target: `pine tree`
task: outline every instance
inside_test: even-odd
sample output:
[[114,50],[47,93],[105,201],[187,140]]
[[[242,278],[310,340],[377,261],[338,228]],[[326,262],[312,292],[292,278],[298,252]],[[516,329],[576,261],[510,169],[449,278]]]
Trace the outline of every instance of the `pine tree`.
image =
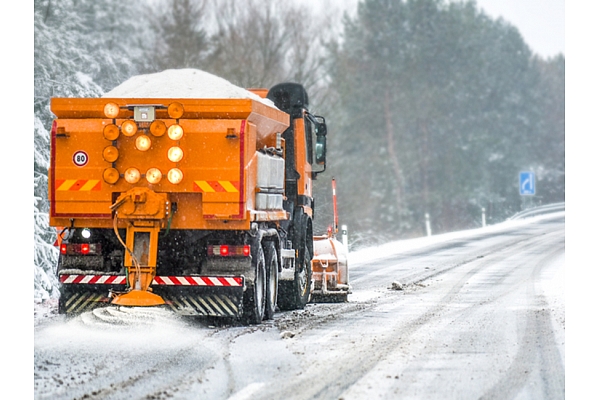
[[361,220],[360,227],[366,237],[418,236],[424,234],[424,214],[430,213],[435,233],[468,228],[479,225],[481,206],[492,210],[492,218],[503,219],[521,206],[515,182],[519,169],[526,167],[532,151],[531,143],[538,131],[535,92],[537,77],[531,52],[516,29],[501,20],[494,20],[478,10],[474,2],[457,3],[438,0],[365,0],[359,4],[356,18],[346,21],[341,45],[334,51],[333,87],[339,92],[343,137],[335,144],[345,156],[335,168],[340,170],[340,197],[347,201],[351,213]]
[[87,1],[63,0],[35,0],[34,5],[34,210],[34,287],[36,299],[40,300],[57,295],[57,281],[55,271],[58,253],[53,244],[56,238],[56,230],[48,226],[48,171],[50,154],[49,131],[54,117],[49,108],[50,98],[55,97],[96,97],[131,75],[136,73],[135,52],[127,52],[123,46],[127,41],[127,35],[115,33],[119,23],[135,12],[134,6],[142,4],[138,2],[129,2],[128,8],[123,8],[117,0]]

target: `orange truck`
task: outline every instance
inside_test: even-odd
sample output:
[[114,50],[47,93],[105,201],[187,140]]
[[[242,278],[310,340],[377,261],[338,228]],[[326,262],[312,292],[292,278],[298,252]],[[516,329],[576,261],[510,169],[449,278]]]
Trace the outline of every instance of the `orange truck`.
[[250,90],[261,97],[208,99],[200,98],[51,98],[51,111],[56,115],[51,131],[51,162],[49,173],[50,225],[61,228],[60,254],[57,269],[60,285],[59,312],[69,314],[82,312],[98,306],[166,306],[180,314],[231,317],[253,324],[272,318],[276,308],[287,310],[303,308],[310,299],[312,280],[314,202],[312,188],[313,181],[326,167],[326,119],[308,112],[308,96],[301,84],[283,83],[266,90]]

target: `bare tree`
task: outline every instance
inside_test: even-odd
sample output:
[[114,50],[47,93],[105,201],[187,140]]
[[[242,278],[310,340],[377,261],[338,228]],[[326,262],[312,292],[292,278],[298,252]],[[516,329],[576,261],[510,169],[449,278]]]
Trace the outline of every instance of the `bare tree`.
[[215,23],[215,31],[211,39],[211,53],[208,66],[212,73],[223,77],[242,87],[264,87],[279,79],[283,74],[287,35],[277,8],[280,7],[277,2],[270,0],[265,1],[249,0],[245,2],[243,7],[233,0],[213,0],[212,5]]
[[156,8],[151,11],[149,21],[156,27],[155,46],[155,58],[151,64],[153,69],[184,68],[201,68],[208,49],[208,37],[205,27],[208,20],[206,12],[206,0],[169,0],[165,2],[160,2]]
[[273,0],[246,0],[243,6],[233,0],[211,0],[210,7],[214,12],[214,33],[211,38],[211,54],[207,65],[211,72],[223,77],[242,87],[268,87],[284,81],[291,81],[303,84],[313,99],[323,97],[318,95],[327,84],[327,73],[324,62],[325,54],[325,45],[333,34],[335,25],[330,22],[331,10],[318,13],[297,3],[285,2]]

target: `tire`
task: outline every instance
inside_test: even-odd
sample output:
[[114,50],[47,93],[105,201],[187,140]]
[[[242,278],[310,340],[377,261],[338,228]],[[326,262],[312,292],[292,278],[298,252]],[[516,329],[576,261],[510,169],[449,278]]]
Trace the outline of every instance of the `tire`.
[[273,319],[277,304],[278,288],[278,278],[279,276],[278,269],[277,253],[273,242],[266,242],[265,249],[266,283],[265,319],[269,320]]
[[265,311],[266,293],[265,288],[266,284],[265,261],[263,250],[260,245],[252,246],[252,263],[255,273],[255,282],[249,283],[245,293],[244,292],[243,307],[244,321],[248,324],[260,324],[265,316]]
[[296,270],[294,282],[296,284],[297,298],[297,309],[303,309],[309,301],[311,288],[312,276],[312,257],[310,257],[310,253],[307,245],[305,245],[304,250],[299,258],[302,263],[302,268]]
[[298,210],[297,214],[298,218],[294,222],[293,240],[294,246],[297,250],[297,255],[293,281],[281,281],[280,288],[278,305],[281,310],[286,310],[303,309],[309,301],[312,279],[312,231],[310,218],[304,213]]
[[278,305],[281,310],[286,310],[303,309],[309,301],[311,285],[312,275],[311,261],[308,247],[304,246],[304,251],[301,251],[297,260],[297,267],[295,270],[293,281],[282,281],[279,286],[280,290],[278,298]]

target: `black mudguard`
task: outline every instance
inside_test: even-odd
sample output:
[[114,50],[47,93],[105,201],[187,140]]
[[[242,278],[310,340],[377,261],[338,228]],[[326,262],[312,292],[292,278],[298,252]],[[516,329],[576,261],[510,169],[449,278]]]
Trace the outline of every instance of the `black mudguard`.
[[[156,276],[151,286],[152,292],[160,296],[165,300],[166,306],[178,314],[183,315],[191,315],[240,318],[242,314],[242,303],[245,286],[244,277],[240,276],[215,277],[197,276]],[[66,314],[79,314],[97,308],[111,305],[110,293],[123,293],[127,292],[126,280],[124,275],[86,275],[70,276],[62,275],[60,279],[61,283],[59,305],[59,313]]]

